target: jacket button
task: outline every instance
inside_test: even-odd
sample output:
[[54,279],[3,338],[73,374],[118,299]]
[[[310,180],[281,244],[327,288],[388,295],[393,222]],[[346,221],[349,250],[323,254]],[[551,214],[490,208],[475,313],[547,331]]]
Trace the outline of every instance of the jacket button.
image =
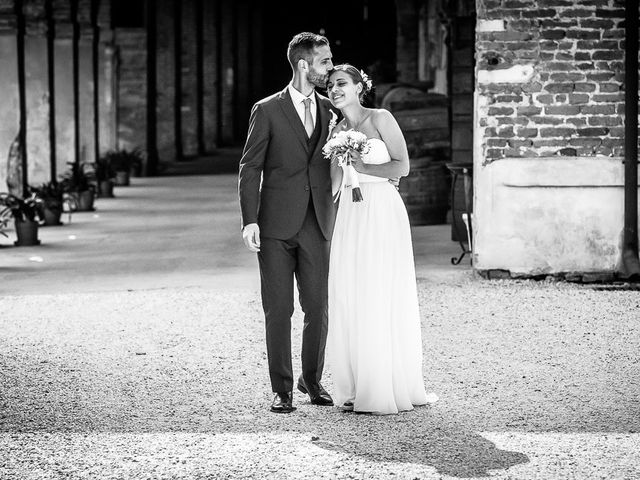
[[309,191],[310,189],[309,185],[305,185],[304,189],[306,190],[304,191]]

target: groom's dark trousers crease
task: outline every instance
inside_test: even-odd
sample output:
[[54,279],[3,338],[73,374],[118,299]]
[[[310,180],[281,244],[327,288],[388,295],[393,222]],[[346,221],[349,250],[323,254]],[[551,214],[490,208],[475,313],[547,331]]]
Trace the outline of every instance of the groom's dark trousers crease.
[[293,388],[293,374],[291,354],[291,319],[294,309],[294,274],[298,284],[300,304],[304,313],[304,321],[301,356],[303,377],[305,381],[314,384],[320,381],[324,362],[324,351],[327,333],[327,290],[329,245],[318,225],[312,201],[310,200],[304,221],[299,231],[292,237],[286,240],[270,238],[262,238],[260,251],[258,255],[262,289],[262,300],[266,321],[266,338],[272,389],[276,392],[290,392]]

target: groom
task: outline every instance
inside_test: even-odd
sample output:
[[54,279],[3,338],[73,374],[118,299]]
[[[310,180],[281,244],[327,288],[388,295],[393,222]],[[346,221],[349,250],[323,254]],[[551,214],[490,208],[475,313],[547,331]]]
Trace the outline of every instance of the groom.
[[314,405],[333,405],[333,400],[320,383],[324,364],[324,355],[327,332],[327,290],[330,240],[336,212],[331,198],[329,163],[320,151],[327,138],[330,119],[330,101],[315,92],[315,86],[324,87],[330,70],[333,66],[329,42],[324,36],[306,32],[294,36],[289,44],[287,54],[294,76],[285,90],[257,102],[251,110],[248,134],[239,168],[239,194],[242,218],[242,232],[244,243],[250,251],[258,253],[262,301],[266,322],[266,337],[270,378],[275,397],[270,410],[279,413],[293,412],[293,373],[291,355],[291,317],[294,310],[294,275],[298,286],[300,304],[304,313],[304,323],[301,354],[302,370],[296,388],[308,395]]

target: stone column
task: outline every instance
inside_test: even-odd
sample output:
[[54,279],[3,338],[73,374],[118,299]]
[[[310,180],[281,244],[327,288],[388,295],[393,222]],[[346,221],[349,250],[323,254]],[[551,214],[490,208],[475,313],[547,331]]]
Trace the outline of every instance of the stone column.
[[91,0],[78,0],[78,20],[80,31],[80,36],[78,48],[78,76],[78,89],[80,140],[80,158],[83,163],[95,162],[95,123],[94,92],[95,84],[93,76],[93,32],[91,22]]
[[203,53],[202,57],[203,65],[203,144],[205,152],[211,152],[216,149],[218,142],[219,119],[218,114],[219,103],[218,98],[218,92],[220,87],[218,65],[218,47],[220,1],[204,1],[202,14],[203,18]]
[[44,0],[31,0],[23,2],[23,10],[26,24],[25,47],[25,84],[27,124],[26,136],[28,165],[27,178],[29,185],[36,186],[50,179],[50,170],[51,150],[49,128],[50,114],[48,76],[48,64],[46,30],[46,20]]
[[71,12],[69,2],[65,0],[53,0],[53,14],[55,23],[56,35],[54,42],[54,81],[55,87],[54,91],[56,142],[56,170],[59,176],[69,169],[69,163],[76,162],[75,141],[75,129],[74,108],[75,102],[73,86],[73,27],[71,21]]
[[97,22],[100,33],[100,40],[98,48],[98,91],[99,95],[98,108],[99,136],[98,140],[100,155],[117,148],[115,127],[117,122],[116,111],[116,75],[115,52],[113,41],[113,31],[110,27],[111,16],[110,11],[110,2],[104,0],[99,3],[99,8],[97,16]]
[[419,13],[415,0],[396,0],[397,24],[397,48],[396,52],[397,78],[398,82],[414,82],[418,80],[418,62],[419,40]]
[[200,14],[195,7],[195,0],[182,2],[182,13],[181,17],[182,23],[182,42],[181,61],[182,65],[181,72],[182,76],[181,87],[181,112],[182,124],[181,128],[183,153],[186,157],[198,154],[197,121],[197,104],[198,100],[197,93],[197,52],[196,15]]
[[176,115],[176,94],[175,90],[176,70],[175,27],[174,14],[176,0],[156,0],[156,18],[158,35],[156,41],[156,61],[157,117],[157,143],[159,162],[172,162],[176,160],[176,127],[175,123]]
[[2,0],[0,4],[0,85],[2,85],[3,99],[0,103],[0,150],[0,191],[7,191],[7,172],[9,151],[12,143],[18,134],[19,126],[19,94],[17,68],[18,63],[17,56],[16,20],[12,1]]
[[235,44],[236,24],[235,7],[231,2],[223,1],[221,8],[221,35],[220,39],[221,57],[221,87],[220,99],[221,103],[220,108],[220,142],[223,144],[229,144],[233,143],[234,137],[234,128],[233,124],[235,96],[236,72],[235,58],[236,52]]

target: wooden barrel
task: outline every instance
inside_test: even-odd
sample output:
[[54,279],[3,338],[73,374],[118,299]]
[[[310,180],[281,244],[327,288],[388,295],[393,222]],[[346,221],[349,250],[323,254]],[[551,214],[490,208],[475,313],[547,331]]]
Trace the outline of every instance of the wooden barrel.
[[401,179],[399,189],[407,210],[411,225],[432,225],[445,224],[449,207],[450,187],[450,174],[445,165],[445,161],[437,160],[432,157],[411,158],[411,169],[409,175]]

